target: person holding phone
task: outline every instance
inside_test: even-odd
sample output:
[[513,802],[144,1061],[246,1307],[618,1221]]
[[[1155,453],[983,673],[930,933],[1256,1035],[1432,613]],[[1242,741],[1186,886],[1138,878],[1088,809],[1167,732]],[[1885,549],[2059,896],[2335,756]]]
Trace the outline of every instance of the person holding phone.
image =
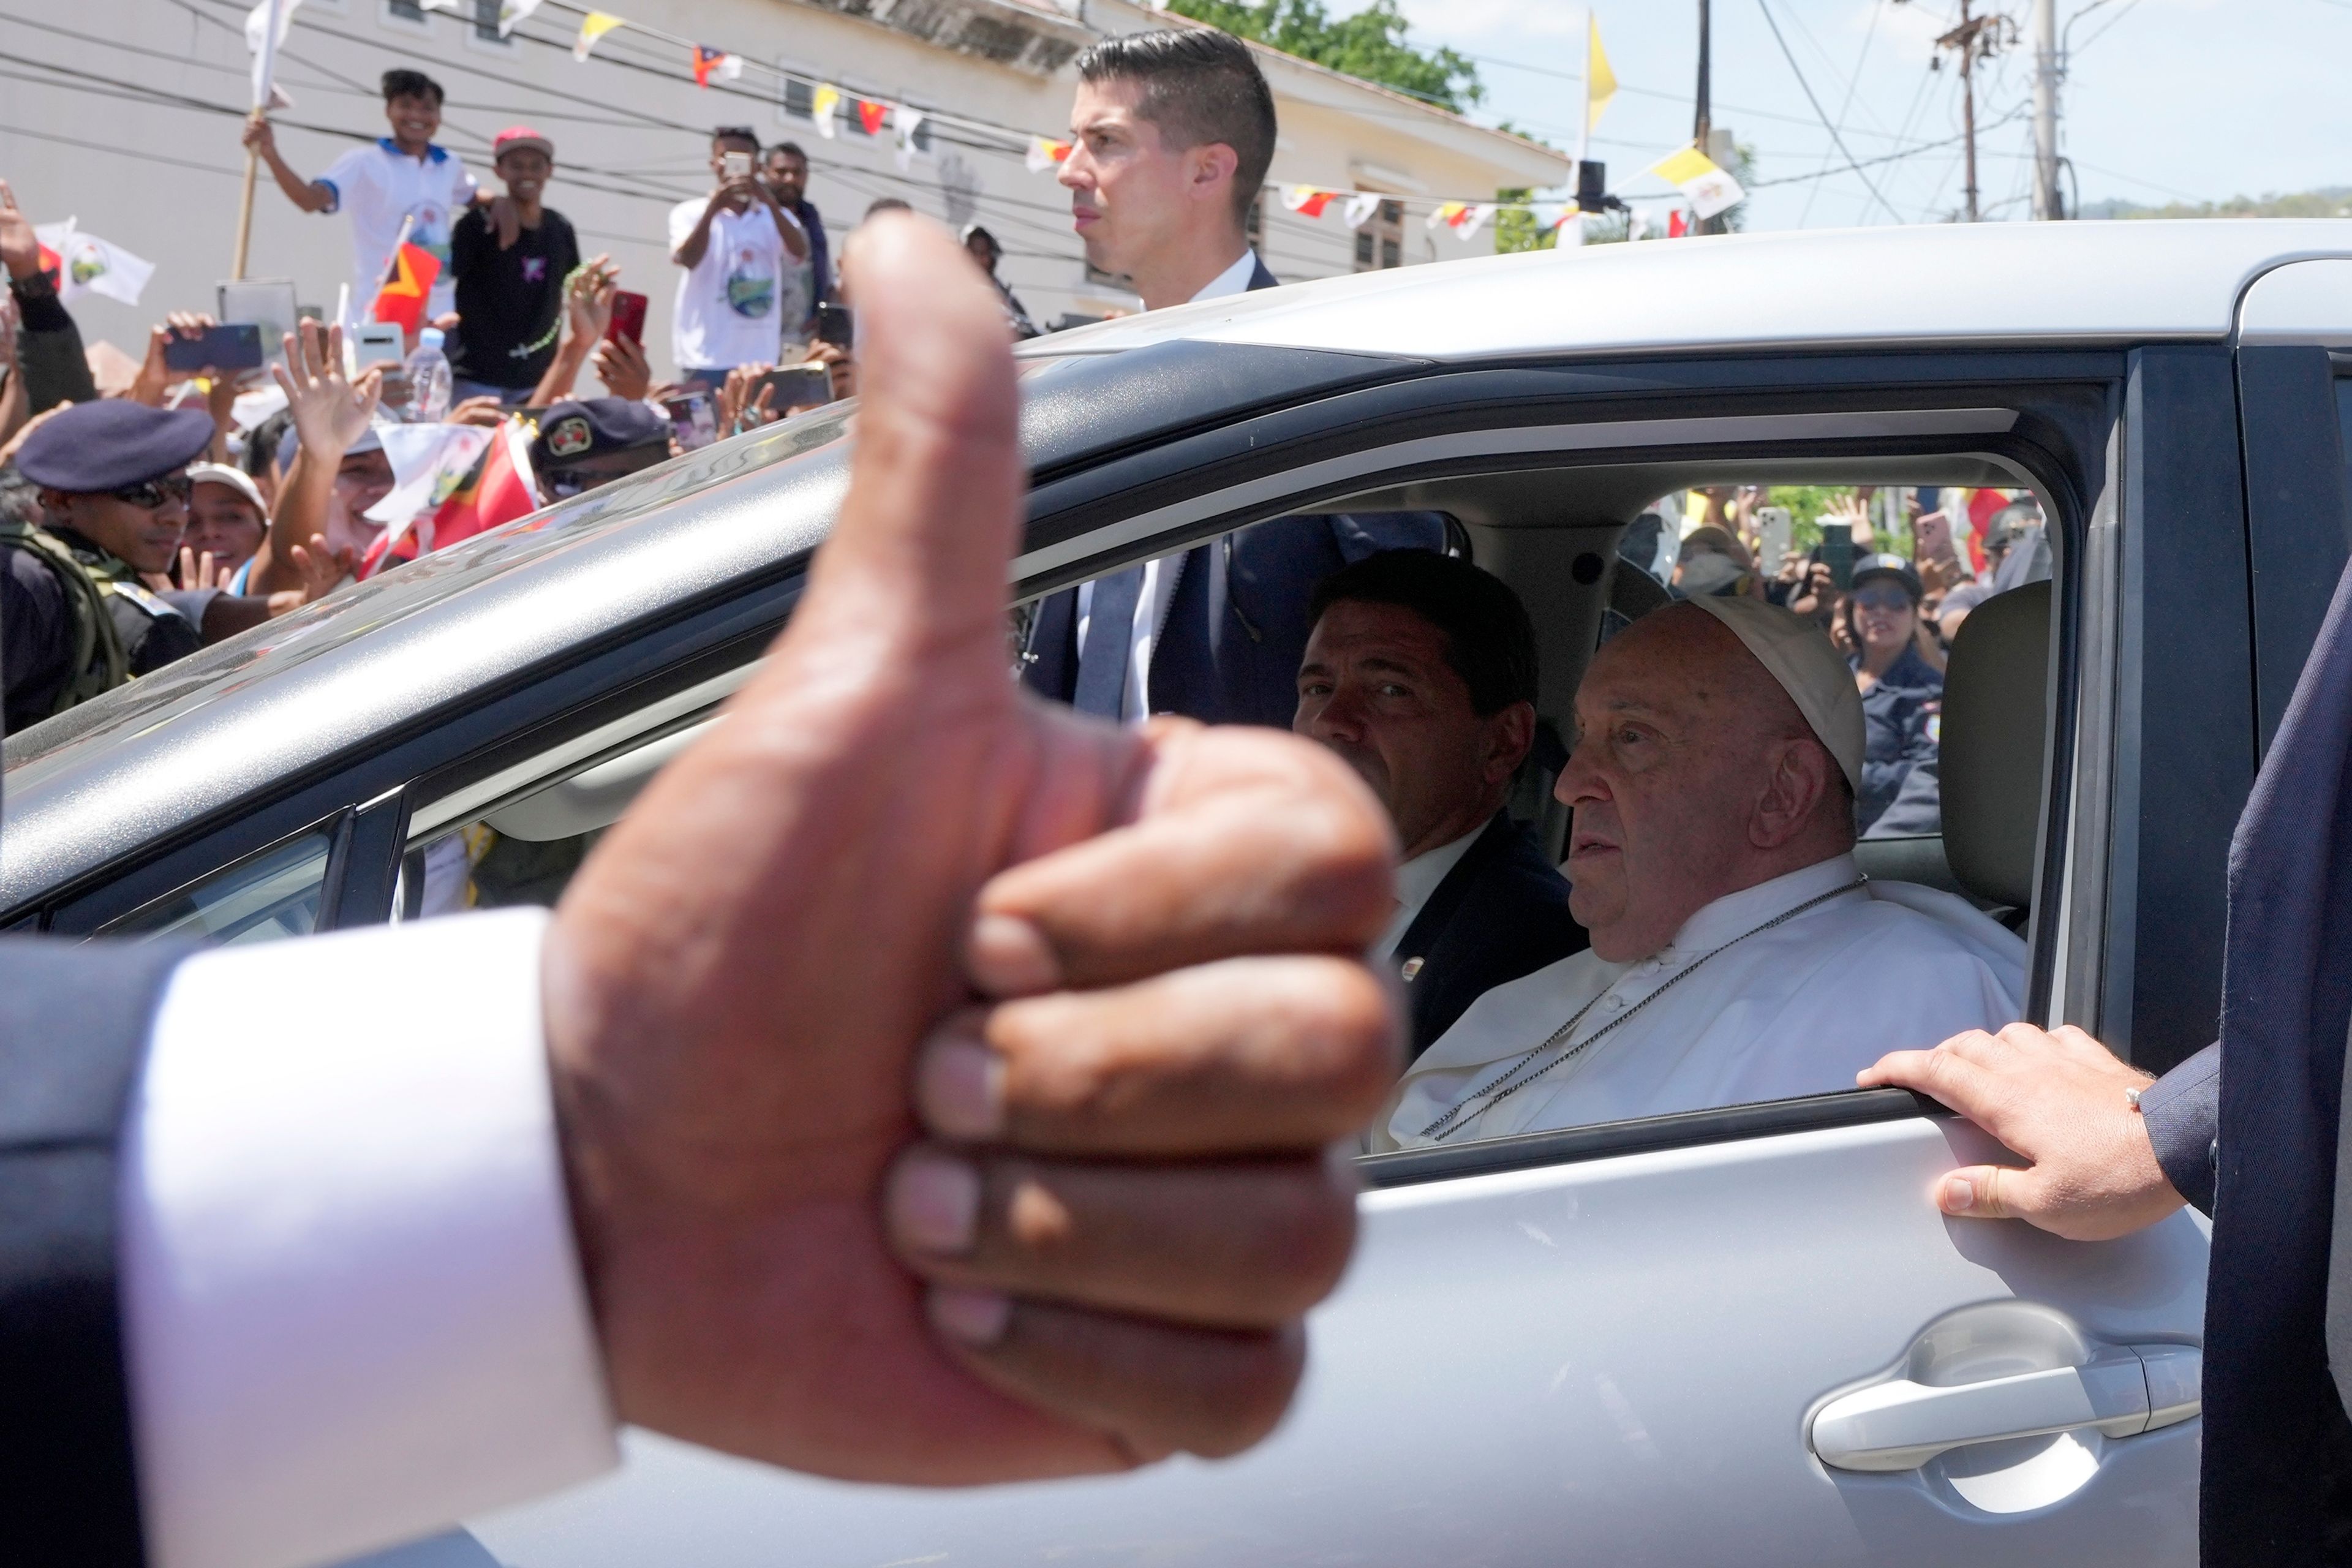
[[582,262],[574,230],[563,215],[545,205],[542,195],[554,170],[552,143],[542,132],[518,124],[498,133],[493,143],[493,166],[504,184],[518,224],[512,241],[504,239],[484,208],[470,208],[456,222],[450,243],[459,326],[448,347],[454,377],[453,400],[492,395],[507,405],[521,405],[540,383],[553,361],[562,323],[564,286]]
[[669,225],[673,261],[682,269],[675,299],[672,352],[685,383],[716,390],[737,365],[776,362],[787,330],[796,334],[810,308],[810,244],[798,221],[752,172],[761,147],[756,133],[748,127],[721,127],[712,133],[710,168],[718,183],[708,197],[687,200],[672,209]]

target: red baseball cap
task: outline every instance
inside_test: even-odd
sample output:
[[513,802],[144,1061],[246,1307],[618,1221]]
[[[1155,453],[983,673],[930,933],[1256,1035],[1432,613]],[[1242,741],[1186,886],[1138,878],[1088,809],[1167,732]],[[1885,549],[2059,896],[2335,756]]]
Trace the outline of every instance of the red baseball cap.
[[520,149],[535,149],[552,160],[552,142],[542,132],[525,125],[514,125],[499,132],[493,140],[493,161],[509,151]]

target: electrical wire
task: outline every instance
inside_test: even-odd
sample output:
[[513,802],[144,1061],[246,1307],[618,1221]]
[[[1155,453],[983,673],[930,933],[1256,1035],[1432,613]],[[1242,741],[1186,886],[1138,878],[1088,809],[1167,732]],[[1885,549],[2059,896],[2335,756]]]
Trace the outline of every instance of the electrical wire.
[[1860,164],[1844,144],[1835,127],[1825,113],[1790,50],[1767,0],[1757,1],[1780,50],[1823,128],[1829,132],[1831,140],[1886,212],[1898,225],[1903,221],[1900,216],[1867,175],[1860,173]]
[[[1863,68],[1866,64],[1881,16],[1891,0],[1874,0],[1870,8],[1870,19],[1848,83],[1846,95],[1841,108],[1838,122],[1840,130],[1843,128],[1861,82]],[[1804,227],[1822,187],[1817,182],[1808,192],[1805,206],[1801,212],[1797,226]],[[1822,162],[1822,174],[1828,171],[1830,154],[1824,153]]]

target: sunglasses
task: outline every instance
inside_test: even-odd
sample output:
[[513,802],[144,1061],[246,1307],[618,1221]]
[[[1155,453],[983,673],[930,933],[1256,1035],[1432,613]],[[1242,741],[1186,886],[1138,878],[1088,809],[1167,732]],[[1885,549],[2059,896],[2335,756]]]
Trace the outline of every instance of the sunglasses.
[[133,507],[154,511],[173,502],[185,503],[192,493],[193,481],[184,472],[150,479],[109,492],[113,498]]
[[1854,602],[1859,608],[1893,612],[1910,607],[1912,602],[1907,593],[1898,588],[1864,589],[1855,592]]

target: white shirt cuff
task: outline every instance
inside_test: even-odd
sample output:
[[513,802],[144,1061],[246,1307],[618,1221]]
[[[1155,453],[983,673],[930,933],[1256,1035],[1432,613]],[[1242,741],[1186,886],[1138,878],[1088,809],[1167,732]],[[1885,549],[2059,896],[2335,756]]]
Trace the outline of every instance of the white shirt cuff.
[[158,1568],[296,1568],[391,1543],[599,1474],[618,1462],[609,1404],[570,1223],[539,1007],[542,912],[521,910],[202,953],[179,967],[166,989],[127,1127],[120,1191],[122,1312],[149,1562]]

